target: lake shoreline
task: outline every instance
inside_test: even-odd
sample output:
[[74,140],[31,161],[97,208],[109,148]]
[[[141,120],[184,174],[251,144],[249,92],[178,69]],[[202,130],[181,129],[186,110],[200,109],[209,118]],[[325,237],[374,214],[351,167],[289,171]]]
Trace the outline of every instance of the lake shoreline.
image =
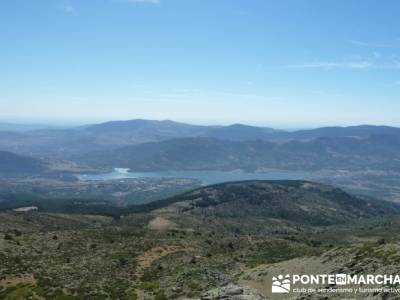
[[115,168],[112,172],[97,174],[85,174],[77,175],[77,178],[81,181],[99,181],[118,180],[134,178],[183,178],[196,179],[200,181],[204,184],[212,184],[230,181],[257,180],[314,180],[320,177],[314,173],[299,171],[272,170],[261,172],[246,172],[241,170],[229,171],[170,171],[148,172],[130,172],[128,168]]

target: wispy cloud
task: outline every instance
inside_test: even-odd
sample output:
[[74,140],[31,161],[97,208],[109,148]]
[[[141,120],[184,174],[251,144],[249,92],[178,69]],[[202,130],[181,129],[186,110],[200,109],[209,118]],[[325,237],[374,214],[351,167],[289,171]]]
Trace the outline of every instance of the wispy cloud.
[[199,88],[174,88],[170,90],[173,91],[171,92],[184,94],[191,93],[197,93],[201,91]]
[[397,59],[386,60],[380,59],[380,56],[374,55],[373,59],[361,59],[338,61],[319,61],[303,63],[286,66],[288,68],[311,69],[336,69],[359,70],[377,69],[388,70],[395,70],[400,69],[400,60],[396,58]]
[[296,68],[327,69],[367,69],[372,67],[373,66],[370,62],[366,61],[354,62],[339,62],[329,61],[326,61],[322,62],[313,62],[300,64],[296,64],[287,66],[289,68]]
[[400,48],[400,45],[390,44],[371,43],[355,40],[350,40],[349,42],[352,44],[359,46],[373,48]]
[[61,6],[60,5],[60,10],[63,12],[67,14],[73,14],[75,11],[75,9],[71,4],[67,3],[69,4],[65,4]]
[[159,4],[160,2],[160,0],[121,0],[121,2],[124,2],[136,4]]
[[311,94],[318,95],[316,96],[332,97],[344,97],[344,94],[340,93],[335,93],[327,92],[319,90],[315,90],[311,91]]
[[183,98],[192,97],[199,94],[201,90],[196,88],[173,88],[171,89],[165,93],[163,93],[160,95],[161,97],[170,98]]
[[169,101],[184,102],[197,102],[200,98],[202,103],[204,99],[210,99],[207,101],[216,102],[233,101],[237,100],[239,102],[244,101],[251,101],[259,103],[262,102],[270,102],[281,101],[283,98],[275,96],[262,95],[252,94],[248,94],[238,93],[234,91],[221,91],[209,90],[205,91],[200,89],[182,89],[172,89],[165,92],[160,93],[158,96],[159,99],[165,99]]
[[390,87],[396,87],[400,86],[400,80],[399,80],[389,83],[383,85],[383,86]]
[[262,95],[252,94],[247,94],[232,92],[215,92],[214,94],[217,96],[222,96],[226,98],[232,98],[249,100],[262,101],[275,101],[282,100],[282,98],[281,97],[271,96]]

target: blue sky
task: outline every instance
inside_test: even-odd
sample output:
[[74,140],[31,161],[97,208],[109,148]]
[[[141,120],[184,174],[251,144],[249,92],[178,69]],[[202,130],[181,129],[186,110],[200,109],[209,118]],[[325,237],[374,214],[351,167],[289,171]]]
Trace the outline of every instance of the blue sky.
[[400,34],[400,1],[308,0],[37,0],[1,0],[0,8],[0,121],[35,122],[73,122],[80,123],[133,118],[166,119],[205,124],[224,124],[237,122],[286,128],[307,127],[329,125],[376,124],[400,125]]

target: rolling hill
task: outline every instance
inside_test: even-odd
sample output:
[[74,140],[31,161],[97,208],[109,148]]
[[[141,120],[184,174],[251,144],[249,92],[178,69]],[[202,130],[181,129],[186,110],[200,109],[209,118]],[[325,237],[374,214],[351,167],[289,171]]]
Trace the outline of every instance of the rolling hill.
[[32,158],[15,154],[10,152],[4,151],[0,151],[0,176],[13,175],[39,174],[45,170],[45,164],[39,160]]
[[162,201],[153,203],[154,206],[162,206],[169,203],[179,211],[200,216],[241,220],[245,222],[251,222],[251,219],[267,218],[278,219],[312,225],[325,225],[343,223],[365,218],[369,218],[387,214],[395,214],[400,212],[400,205],[378,200],[370,201],[353,196],[337,188],[312,182],[302,181],[245,181],[243,182],[230,182],[201,188]]
[[209,138],[190,138],[170,140],[124,147],[110,151],[94,152],[79,158],[80,161],[93,166],[114,167],[125,167],[137,171],[182,170],[230,170],[241,169],[250,171],[261,170],[269,168],[287,170],[307,170],[311,171],[324,170],[400,170],[400,138],[381,135],[362,138],[339,137],[335,138],[320,138],[307,141],[293,141],[282,143],[275,143],[268,141],[231,141]]

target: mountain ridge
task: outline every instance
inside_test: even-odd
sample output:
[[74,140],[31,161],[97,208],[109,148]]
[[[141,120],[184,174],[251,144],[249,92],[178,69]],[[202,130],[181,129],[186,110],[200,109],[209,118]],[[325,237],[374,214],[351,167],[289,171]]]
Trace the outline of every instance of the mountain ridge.
[[298,170],[308,170],[312,171],[326,169],[341,170],[356,170],[379,169],[400,170],[400,137],[376,136],[371,136],[367,138],[352,138],[348,137],[330,138],[320,138],[308,141],[293,141],[278,143],[263,140],[247,141],[231,141],[205,137],[197,138],[186,138],[147,143],[124,147],[110,151],[101,152],[94,152],[78,158],[79,161],[92,165],[96,163],[104,167],[122,166],[137,171],[157,171],[166,170],[170,171],[189,170],[231,170],[240,169],[252,171],[267,169]]
[[400,128],[387,126],[377,126],[367,125],[344,127],[323,127],[315,129],[291,131],[278,130],[273,128],[252,126],[243,124],[234,124],[226,126],[214,126],[194,125],[166,120],[161,121],[140,119],[134,119],[125,121],[113,121],[68,128],[60,128],[44,129],[21,132],[7,131],[0,131],[0,149],[24,155],[47,156],[59,158],[68,158],[72,156],[84,154],[93,151],[111,150],[127,146],[153,142],[161,142],[167,140],[185,138],[216,138],[226,141],[251,141],[260,140],[280,143],[297,140],[310,140],[325,137],[337,138],[342,137],[367,138],[373,135],[383,135],[400,137]]
[[395,214],[400,212],[400,205],[380,200],[368,200],[353,196],[336,187],[304,180],[249,180],[245,181],[227,182],[203,187],[163,200],[149,204],[155,206],[175,208],[177,211],[202,216],[222,218],[238,218],[242,220],[254,218],[264,218],[279,219],[311,225],[329,225],[349,222],[359,219],[374,217],[387,214]]

